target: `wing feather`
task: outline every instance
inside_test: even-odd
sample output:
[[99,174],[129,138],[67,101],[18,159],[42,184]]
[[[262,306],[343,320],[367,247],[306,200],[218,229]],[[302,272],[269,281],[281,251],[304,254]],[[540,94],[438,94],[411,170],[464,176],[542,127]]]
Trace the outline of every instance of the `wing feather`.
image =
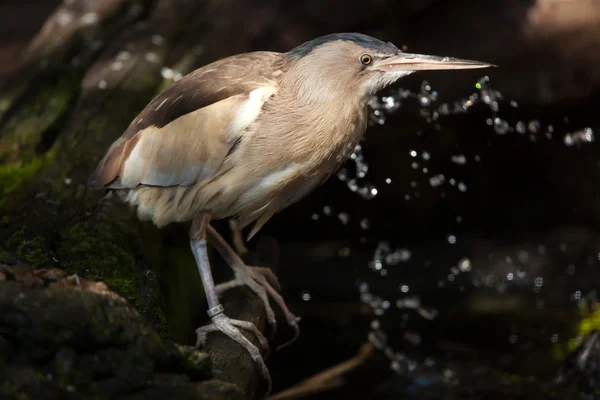
[[122,136],[113,143],[90,177],[89,184],[111,189],[134,188],[140,185],[159,186],[186,186],[207,180],[215,176],[228,156],[237,145],[245,129],[258,115],[263,104],[275,91],[275,73],[281,54],[272,52],[254,52],[231,57],[214,62],[187,75],[173,84],[153,99],[132,122]]

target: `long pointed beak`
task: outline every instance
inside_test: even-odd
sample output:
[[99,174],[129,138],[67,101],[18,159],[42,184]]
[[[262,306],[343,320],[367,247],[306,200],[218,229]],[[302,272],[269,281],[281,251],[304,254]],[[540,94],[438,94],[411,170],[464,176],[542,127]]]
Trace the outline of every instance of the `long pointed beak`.
[[458,70],[484,68],[497,66],[492,64],[478,61],[458,59],[457,58],[433,56],[427,55],[403,53],[399,53],[398,55],[387,58],[374,65],[372,68],[387,72],[400,71],[440,70]]

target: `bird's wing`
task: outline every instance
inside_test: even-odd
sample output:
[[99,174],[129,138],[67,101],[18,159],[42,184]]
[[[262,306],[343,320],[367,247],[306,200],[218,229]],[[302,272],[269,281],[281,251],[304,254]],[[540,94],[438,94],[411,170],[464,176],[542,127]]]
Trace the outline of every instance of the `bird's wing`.
[[153,99],[133,121],[120,138],[115,141],[90,177],[89,185],[114,189],[123,188],[133,188],[139,185],[162,186],[191,185],[213,177],[219,170],[227,156],[235,149],[244,131],[257,117],[263,104],[275,91],[275,78],[277,62],[281,55],[273,52],[255,52],[234,56],[220,60],[194,71],[173,84]]

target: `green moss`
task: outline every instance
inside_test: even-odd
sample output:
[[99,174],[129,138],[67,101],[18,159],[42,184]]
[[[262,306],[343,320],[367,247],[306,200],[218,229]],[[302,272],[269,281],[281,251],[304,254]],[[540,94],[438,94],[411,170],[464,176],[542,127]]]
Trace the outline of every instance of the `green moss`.
[[177,369],[180,370],[195,380],[201,380],[210,378],[212,369],[212,360],[208,354],[200,351],[194,347],[174,344],[178,353],[176,359]]
[[52,261],[47,250],[47,245],[46,241],[43,237],[39,236],[29,239],[26,236],[25,229],[21,228],[13,233],[4,243],[0,243],[2,246],[2,250],[0,254],[5,254],[0,259],[8,263],[15,263],[16,259],[21,262],[25,262],[30,265],[35,266],[49,265]]
[[109,277],[103,279],[106,284],[111,287],[116,289],[120,295],[127,299],[131,302],[135,302],[135,301],[139,295],[140,288],[133,281],[132,277],[125,278],[117,276],[118,277]]
[[27,102],[8,118],[2,129],[0,143],[0,162],[11,162],[20,161],[27,164],[36,157],[36,149],[44,134],[53,128],[57,128],[61,117],[65,116],[78,92],[79,76],[72,76],[68,74],[64,74],[57,80],[48,79],[34,89],[38,92],[31,95]]
[[25,83],[19,82],[11,84],[10,86],[5,86],[0,94],[0,120],[10,108],[14,102],[14,101],[18,96],[21,92]]
[[37,157],[28,162],[19,161],[3,165],[0,165],[0,208],[9,206],[9,195],[23,188],[29,183],[47,166],[51,164],[54,157],[54,152],[49,152],[42,156]]
[[124,233],[121,227],[108,226],[104,229],[92,226],[82,221],[61,231],[60,236],[60,242],[59,257],[70,261],[66,271],[73,273],[78,273],[90,279],[103,281],[130,302],[135,305],[140,292],[140,287],[135,260],[125,242],[112,235],[116,233]]
[[47,251],[47,245],[43,237],[37,237],[32,240],[23,242],[19,247],[17,251],[17,255],[23,258],[29,265],[36,266],[49,265],[51,261]]

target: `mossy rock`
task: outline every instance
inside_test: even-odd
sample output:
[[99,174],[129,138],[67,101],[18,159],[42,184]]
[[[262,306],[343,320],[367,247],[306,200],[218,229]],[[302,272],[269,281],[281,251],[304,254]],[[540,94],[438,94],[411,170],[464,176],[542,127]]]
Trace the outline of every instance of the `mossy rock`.
[[211,378],[211,361],[209,356],[192,347],[182,346],[163,340],[147,321],[123,298],[110,290],[104,283],[86,280],[53,268],[36,268],[24,266],[9,266],[0,264],[0,381],[0,398],[40,399],[57,398],[127,398],[220,399],[223,390],[213,387],[210,397],[198,390],[197,384]]

